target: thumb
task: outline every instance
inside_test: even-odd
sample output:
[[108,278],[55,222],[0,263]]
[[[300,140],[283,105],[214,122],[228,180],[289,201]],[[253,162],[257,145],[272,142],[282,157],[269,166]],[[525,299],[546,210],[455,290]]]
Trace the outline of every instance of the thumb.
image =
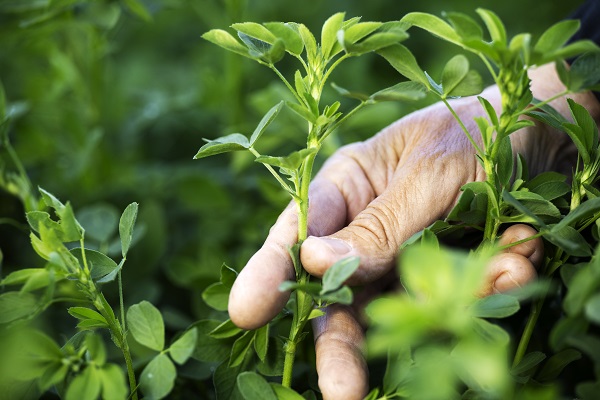
[[316,276],[322,276],[331,265],[343,258],[354,256],[359,257],[361,261],[360,267],[348,281],[349,284],[361,284],[371,282],[379,278],[392,268],[400,245],[412,235],[445,215],[455,202],[461,185],[468,179],[457,174],[441,183],[437,180],[442,176],[447,175],[447,171],[434,171],[439,168],[444,168],[443,162],[439,160],[430,165],[432,171],[423,172],[423,165],[417,165],[410,168],[404,167],[380,196],[376,198],[343,229],[331,235],[322,237],[310,237],[305,240],[301,249],[301,262],[307,271]]

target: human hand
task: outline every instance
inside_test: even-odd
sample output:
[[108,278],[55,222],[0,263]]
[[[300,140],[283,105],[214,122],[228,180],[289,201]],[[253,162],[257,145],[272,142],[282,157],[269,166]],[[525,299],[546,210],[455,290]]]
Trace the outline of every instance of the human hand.
[[[360,257],[361,265],[348,284],[366,284],[374,281],[392,268],[399,245],[413,234],[446,215],[454,205],[464,184],[476,180],[484,180],[485,174],[475,158],[473,148],[443,104],[437,104],[403,118],[367,141],[344,147],[327,161],[311,185],[309,215],[309,238],[303,242],[300,255],[304,269],[316,276],[322,276],[328,267],[340,259],[352,256]],[[290,205],[280,216],[262,247],[249,261],[236,280],[230,296],[229,311],[232,321],[240,327],[250,329],[264,325],[282,309],[290,294],[278,291],[278,286],[284,281],[294,279],[294,269],[286,249],[297,241],[297,219],[294,207]],[[366,371],[358,349],[354,347],[362,336],[361,328],[343,307],[333,307],[327,317],[316,325],[318,369],[321,389],[326,398],[353,398],[335,391],[341,389],[357,397],[366,386]],[[513,150],[525,156],[532,174],[550,169],[569,171],[575,152],[567,136],[537,125],[511,135]],[[524,254],[510,253],[491,265],[481,294],[490,294],[494,289],[505,290],[525,282],[535,276],[533,264]],[[553,68],[538,69],[538,79],[533,79],[532,88],[537,98],[547,98],[561,89]],[[476,98],[466,98],[454,102],[453,106],[471,132],[477,132],[472,118],[484,114]],[[496,88],[490,88],[482,95],[493,104],[500,104]],[[596,108],[594,115],[599,115],[595,100],[576,98],[577,102]],[[568,110],[564,101],[553,105],[567,116]],[[351,380],[351,384],[340,384],[340,371]],[[340,346],[331,347],[334,342]]]

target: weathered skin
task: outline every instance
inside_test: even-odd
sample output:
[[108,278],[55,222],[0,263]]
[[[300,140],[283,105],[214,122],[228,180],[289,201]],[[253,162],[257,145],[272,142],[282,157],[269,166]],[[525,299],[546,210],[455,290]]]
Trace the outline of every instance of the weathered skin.
[[[460,187],[468,182],[485,180],[485,174],[475,158],[473,149],[458,125],[443,104],[436,104],[401,119],[365,142],[357,143],[342,148],[327,161],[315,178],[310,190],[309,236],[301,247],[301,262],[312,275],[321,276],[335,261],[350,256],[359,256],[362,264],[347,283],[366,285],[383,276],[394,266],[398,247],[402,242],[434,221],[447,215],[460,195]],[[278,291],[279,283],[293,278],[293,266],[286,249],[297,240],[297,220],[294,207],[290,206],[283,211],[260,250],[252,257],[235,282],[230,298],[229,313],[234,323],[241,327],[251,329],[264,325],[282,309],[290,295]],[[313,324],[315,330],[319,384],[325,399],[362,399],[367,390],[367,373],[361,350],[362,329],[348,308],[334,307],[327,315]],[[511,135],[513,151],[524,155],[532,176],[542,171],[553,170],[570,173],[576,153],[567,136],[544,126],[538,125]],[[535,268],[541,260],[541,239],[513,247],[504,254],[497,255],[489,266],[481,296],[503,291],[525,284],[536,276]],[[532,89],[536,98],[546,99],[563,89],[552,64],[531,71]],[[485,115],[478,100],[472,97],[454,101],[453,106],[471,132],[478,132],[472,117]],[[600,105],[590,93],[569,96],[588,109],[596,121],[600,121]],[[501,243],[514,242],[535,233],[531,228],[517,226],[506,232]],[[482,95],[496,106],[500,104],[498,90],[491,86]],[[570,115],[565,98],[551,104],[566,116]]]

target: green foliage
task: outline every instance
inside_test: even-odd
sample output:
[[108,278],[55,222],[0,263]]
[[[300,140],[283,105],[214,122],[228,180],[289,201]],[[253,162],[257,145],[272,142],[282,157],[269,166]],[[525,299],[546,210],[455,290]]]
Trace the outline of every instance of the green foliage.
[[[236,327],[224,313],[237,270],[260,244],[268,226],[289,198],[301,204],[318,152],[328,154],[342,143],[365,138],[411,109],[395,102],[418,101],[417,105],[479,93],[493,79],[504,93],[501,111],[481,97],[482,117],[475,122],[484,142],[474,148],[492,181],[466,185],[456,208],[445,218],[411,239],[434,246],[424,256],[408,245],[404,282],[409,292],[372,303],[389,314],[374,315],[370,344],[382,337],[391,344],[384,376],[377,376],[378,358],[371,359],[373,382],[382,382],[368,398],[500,397],[530,398],[595,397],[598,390],[598,341],[595,329],[599,321],[597,241],[600,192],[595,187],[599,163],[597,128],[583,107],[571,101],[568,119],[550,107],[548,99],[531,99],[525,70],[553,60],[568,93],[599,88],[599,54],[589,41],[569,42],[579,23],[565,20],[544,31],[539,23],[565,18],[541,9],[537,21],[514,11],[524,3],[495,4],[498,14],[478,9],[478,19],[457,11],[443,14],[409,13],[400,21],[382,22],[346,18],[351,12],[388,20],[390,4],[347,2],[347,13],[335,12],[322,1],[309,8],[293,3],[245,6],[245,1],[168,2],[75,0],[71,1],[11,1],[0,4],[0,178],[2,213],[0,217],[0,387],[8,398],[66,397],[107,399],[180,397],[223,398],[318,398],[311,389],[302,396],[295,391],[316,388],[310,341],[303,341],[306,321],[324,314],[319,305],[352,302],[352,291],[344,283],[358,267],[358,260],[346,259],[332,267],[321,282],[304,277],[297,246],[291,249],[298,279],[282,287],[295,290],[283,313],[263,328],[247,332]],[[493,243],[504,227],[515,222],[528,222],[538,229],[548,252],[540,275],[561,283],[478,300],[471,297],[478,258],[438,248],[436,236],[453,241],[471,238],[483,227],[482,249]],[[555,172],[530,177],[520,155],[513,160],[509,136],[528,125],[525,114],[568,134],[578,150],[579,162],[571,180]],[[291,388],[275,383],[283,375],[285,354],[293,346],[298,364]],[[464,57],[417,35],[406,41],[417,26],[477,57]],[[235,151],[230,158],[187,164],[197,137],[207,137],[195,158]],[[252,157],[278,179],[273,185],[250,168]],[[258,62],[281,77],[281,84],[270,84],[255,67]],[[196,38],[205,30],[204,38],[236,54],[231,58]],[[243,20],[275,19],[295,22],[236,23]],[[515,351],[512,369],[503,361],[511,355],[508,332]],[[539,321],[526,320],[529,300]],[[406,5],[393,3],[399,15],[410,11]],[[470,9],[473,5],[458,1],[452,9]],[[371,53],[379,54],[392,68],[385,68]],[[568,69],[561,60],[579,56]],[[406,341],[404,347],[392,340],[394,334]],[[498,16],[511,16],[506,28]],[[508,36],[521,27],[531,32]],[[230,25],[233,33],[212,28]],[[477,58],[485,60],[483,69],[474,64]],[[555,5],[560,14],[571,5]],[[300,316],[294,328],[290,316]],[[396,71],[408,80],[399,83]]]

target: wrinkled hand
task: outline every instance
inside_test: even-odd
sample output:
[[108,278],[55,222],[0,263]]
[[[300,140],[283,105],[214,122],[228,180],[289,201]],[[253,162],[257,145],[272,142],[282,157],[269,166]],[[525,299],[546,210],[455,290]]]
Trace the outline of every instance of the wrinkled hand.
[[[445,106],[440,103],[404,117],[367,141],[346,146],[334,154],[325,164],[312,182],[309,195],[309,236],[301,247],[301,262],[308,272],[319,277],[336,261],[351,256],[360,256],[361,266],[349,280],[348,284],[367,284],[380,278],[393,267],[399,246],[412,235],[448,214],[460,195],[460,187],[469,182],[485,180],[485,174],[475,157],[473,148]],[[266,324],[283,308],[289,297],[289,292],[279,292],[278,287],[284,281],[294,279],[294,269],[287,249],[297,241],[297,217],[293,203],[282,213],[270,232],[263,246],[249,261],[236,280],[230,295],[229,314],[234,323],[243,328],[252,329]],[[326,315],[314,323],[320,389],[325,399],[347,399],[362,398],[367,392],[367,371],[360,347],[363,339],[362,329],[348,307],[332,306]],[[551,169],[569,171],[575,153],[566,136],[539,125],[511,135],[513,151],[524,156],[532,174]],[[535,277],[535,265],[541,261],[542,244],[539,238],[511,248],[509,252],[499,255],[490,263],[481,295],[507,290],[521,285]],[[532,77],[534,95],[538,98],[547,98],[561,89],[552,66],[538,68],[539,79]],[[476,98],[466,98],[454,102],[453,107],[471,132],[478,132],[472,118],[484,114]],[[520,240],[535,233],[532,228],[518,225],[506,231],[502,239],[503,244]],[[482,94],[493,104],[499,104],[499,95],[494,87]],[[552,104],[567,116],[566,104]]]

